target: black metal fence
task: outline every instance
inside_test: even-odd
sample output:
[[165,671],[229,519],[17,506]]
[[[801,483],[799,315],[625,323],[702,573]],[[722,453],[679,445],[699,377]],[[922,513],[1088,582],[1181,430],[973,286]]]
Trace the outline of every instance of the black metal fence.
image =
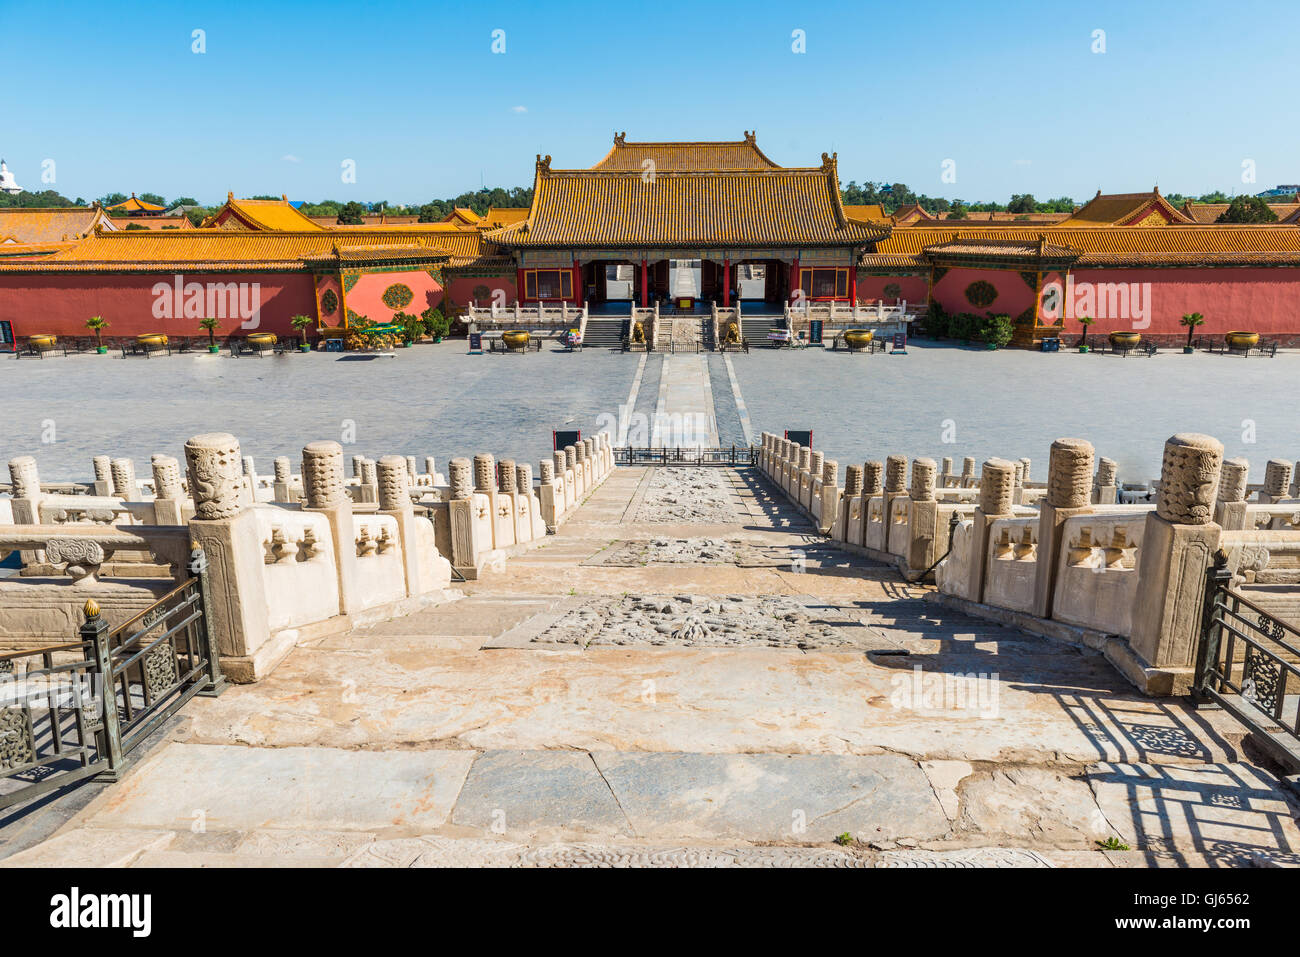
[[648,448],[618,447],[614,449],[615,463],[619,465],[677,465],[700,466],[751,466],[757,464],[758,447],[734,446],[714,448],[694,447],[672,448]]
[[1232,575],[1226,564],[1226,556],[1221,553],[1207,575],[1201,639],[1196,668],[1193,697],[1220,705],[1254,732],[1257,742],[1278,761],[1300,769],[1300,714],[1296,713],[1300,696],[1300,630],[1277,617],[1232,587]]
[[111,629],[92,600],[85,607],[86,618],[76,641],[32,650],[0,654],[0,808],[21,804],[92,775],[101,780],[116,781],[134,749],[197,694],[217,695],[226,685],[206,625],[207,586],[202,552],[196,551],[192,567],[200,571],[127,621]]

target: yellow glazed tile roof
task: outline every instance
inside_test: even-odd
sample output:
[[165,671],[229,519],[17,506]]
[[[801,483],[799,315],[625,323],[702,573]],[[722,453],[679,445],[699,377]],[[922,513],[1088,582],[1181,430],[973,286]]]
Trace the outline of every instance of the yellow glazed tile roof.
[[226,203],[203,221],[202,228],[210,228],[217,225],[229,229],[245,228],[251,230],[288,230],[293,231],[320,230],[324,228],[289,204],[286,197],[276,200],[236,199],[229,193]]
[[484,234],[488,241],[509,247],[617,246],[621,247],[848,246],[869,243],[884,236],[889,227],[848,220],[840,199],[835,159],[824,154],[821,168],[661,172],[649,179],[639,171],[551,170],[549,157],[538,159],[533,202],[528,218],[517,224]]
[[12,208],[0,208],[0,236],[11,236],[15,242],[39,244],[77,240],[93,232],[98,225],[109,229],[121,228],[113,224],[100,207],[89,207]]
[[497,227],[517,223],[526,219],[529,213],[529,207],[490,207],[487,213],[483,218],[483,224],[490,227]]
[[[1183,212],[1196,222],[1201,223],[1214,223],[1221,214],[1228,210],[1230,203],[1193,203],[1189,201],[1183,205]],[[1293,202],[1287,203],[1279,203],[1269,202],[1269,206],[1280,221],[1285,221],[1300,209],[1300,203]]]
[[223,230],[99,232],[36,262],[6,263],[0,260],[0,270],[79,272],[289,270],[304,269],[304,264],[334,258],[351,262],[378,259],[424,258],[432,261],[479,256],[482,242],[476,232],[441,233],[412,230],[361,228],[353,230],[269,231]]
[[133,192],[131,197],[123,202],[107,207],[108,211],[115,211],[123,213],[154,212],[160,212],[165,211],[166,207],[138,199]]
[[1030,226],[970,227],[947,223],[896,229],[885,239],[876,244],[875,251],[862,257],[862,265],[874,267],[924,264],[923,250],[952,241],[996,240],[1035,243],[1043,239],[1056,246],[1067,247],[1079,254],[1078,267],[1109,265],[1232,265],[1300,263],[1300,227],[1273,225],[1187,225],[1108,227]]
[[1191,223],[1191,218],[1173,206],[1160,194],[1157,188],[1149,192],[1141,193],[1101,194],[1100,189],[1094,198],[1075,211],[1073,215],[1058,225],[1064,226],[1089,226],[1158,225],[1162,223]]
[[847,217],[856,221],[875,223],[887,223],[891,220],[881,204],[850,205],[846,203],[843,208]]
[[625,133],[616,134],[613,146],[608,154],[590,169],[601,171],[642,171],[646,160],[652,161],[654,170],[661,172],[779,169],[757,146],[754,132],[745,131],[743,141],[705,142],[627,142]]

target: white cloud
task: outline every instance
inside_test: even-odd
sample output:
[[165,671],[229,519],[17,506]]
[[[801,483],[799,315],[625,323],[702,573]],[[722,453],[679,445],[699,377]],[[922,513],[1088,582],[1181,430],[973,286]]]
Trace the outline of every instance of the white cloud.
[[301,163],[301,159],[293,154],[287,154],[281,157],[282,161],[294,163]]
[[527,113],[527,107],[522,105],[512,106],[511,111],[515,113]]

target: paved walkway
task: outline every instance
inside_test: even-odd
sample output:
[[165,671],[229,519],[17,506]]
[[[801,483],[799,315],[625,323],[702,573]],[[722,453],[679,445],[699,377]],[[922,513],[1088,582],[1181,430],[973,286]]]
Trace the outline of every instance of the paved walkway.
[[712,386],[707,355],[700,353],[664,355],[662,362],[659,397],[654,418],[650,446],[655,447],[686,448],[718,447],[719,441]]
[[[182,723],[120,783],[101,792],[51,839],[2,863],[218,866],[502,864],[564,866],[1025,866],[1291,863],[1300,849],[1296,804],[1278,780],[1243,756],[1240,730],[1221,714],[1137,696],[1099,655],[942,610],[891,571],[827,545],[750,470],[619,469],[552,539],[466,588],[461,600],[297,648],[269,679],[187,705]],[[1100,850],[1104,840],[1132,850]]]

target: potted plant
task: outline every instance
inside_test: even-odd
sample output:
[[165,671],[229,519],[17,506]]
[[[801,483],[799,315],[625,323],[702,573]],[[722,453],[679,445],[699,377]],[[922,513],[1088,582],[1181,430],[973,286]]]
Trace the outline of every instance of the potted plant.
[[394,322],[400,322],[403,328],[402,334],[405,345],[409,347],[419,340],[425,333],[425,324],[421,318],[413,315],[405,314],[394,315]]
[[437,307],[432,306],[420,313],[425,333],[431,336],[436,344],[441,342],[448,332],[450,327],[450,322]]
[[1082,334],[1078,344],[1078,350],[1081,354],[1089,352],[1089,347],[1087,343],[1088,327],[1094,323],[1096,319],[1086,317],[1080,317],[1078,321],[1083,328]]
[[95,334],[97,344],[96,349],[96,354],[106,354],[108,350],[106,346],[103,345],[101,336],[103,329],[108,327],[109,323],[101,316],[92,316],[87,320],[85,324],[87,328],[92,330]]
[[1187,342],[1183,349],[1183,354],[1192,354],[1194,351],[1192,340],[1195,328],[1203,324],[1204,320],[1203,315],[1198,312],[1183,315],[1179,323],[1188,328],[1188,335]]
[[301,314],[292,316],[290,321],[294,329],[298,331],[301,337],[299,347],[299,351],[305,353],[310,351],[310,346],[307,340],[307,329],[315,320],[310,316]]
[[211,354],[218,354],[219,348],[215,342],[215,330],[219,323],[219,319],[212,317],[208,317],[200,320],[199,325],[207,331],[209,339],[208,352]]

